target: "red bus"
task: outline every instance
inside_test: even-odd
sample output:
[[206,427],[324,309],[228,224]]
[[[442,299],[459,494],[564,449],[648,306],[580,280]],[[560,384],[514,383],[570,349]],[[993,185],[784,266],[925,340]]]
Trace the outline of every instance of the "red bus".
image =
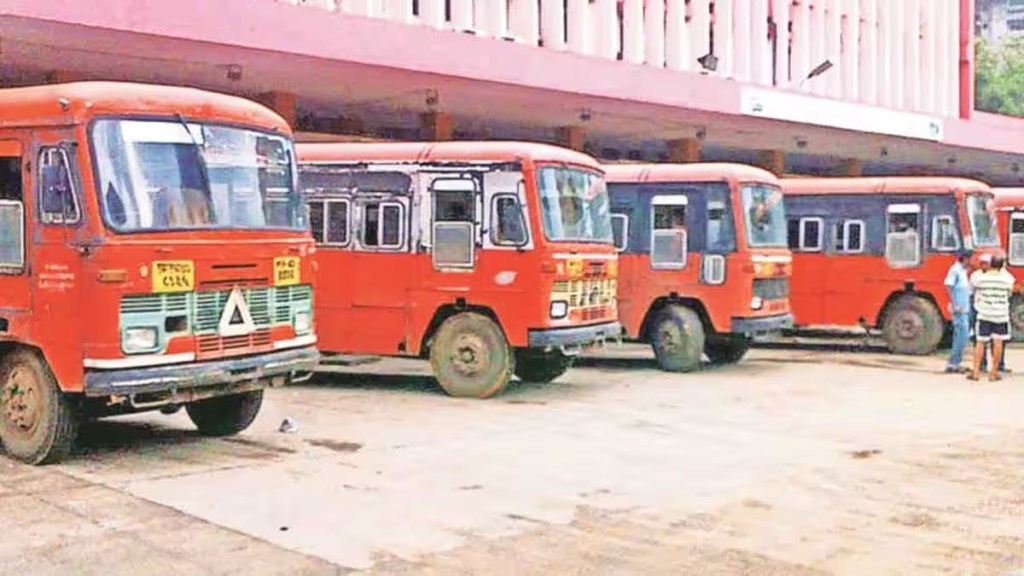
[[443,142],[437,143],[299,144],[301,184],[308,201],[321,284],[316,303],[321,349],[326,352],[429,357],[440,386],[450,395],[486,398],[501,391],[513,374],[525,381],[546,382],[561,376],[582,348],[620,337],[615,298],[618,259],[612,241],[607,191],[601,166],[589,156],[554,146],[513,142]]
[[1019,280],[1011,304],[1012,340],[1017,341],[1024,341],[1024,296],[1021,292],[1024,285],[1021,281],[1024,276],[1024,189],[1018,188],[995,188],[994,192],[1001,240],[1006,248],[1006,262],[1008,270]]
[[995,253],[1000,247],[992,191],[986,184],[968,179],[923,177],[891,177],[883,178],[805,178],[783,179],[788,225],[789,244],[794,254],[791,300],[797,327],[837,327],[856,326],[880,330],[891,352],[921,355],[934,353],[945,334],[950,317],[948,293],[942,282],[961,249]]
[[605,166],[612,206],[616,246],[620,251],[619,311],[626,335],[631,339],[651,343],[661,369],[683,372],[700,368],[703,353],[714,363],[738,362],[746,353],[752,336],[778,332],[792,325],[788,296],[791,255],[787,245],[784,205],[777,179],[767,171],[739,164],[625,164]]
[[34,465],[58,460],[70,452],[79,420],[159,409],[171,412],[183,405],[201,432],[211,435],[235,434],[250,425],[261,407],[263,388],[311,374],[318,360],[312,321],[311,244],[305,224],[289,127],[277,114],[248,100],[184,88],[116,83],[77,83],[0,91],[4,119],[0,126],[0,438],[8,455]]

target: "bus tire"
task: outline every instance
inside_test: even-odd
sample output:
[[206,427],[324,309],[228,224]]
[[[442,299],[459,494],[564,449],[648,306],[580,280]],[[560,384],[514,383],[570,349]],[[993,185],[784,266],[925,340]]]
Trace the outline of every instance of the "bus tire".
[[450,396],[484,399],[496,395],[508,384],[515,369],[515,356],[501,328],[487,316],[473,312],[460,312],[446,319],[437,330],[430,347],[430,360],[434,374],[443,390]]
[[0,359],[0,439],[7,454],[25,464],[38,465],[55,463],[64,459],[70,454],[78,429],[78,414],[70,399],[59,389],[55,378],[49,368],[39,355],[27,349],[14,349]]
[[248,428],[255,420],[262,406],[264,390],[257,390],[249,392],[216,397],[205,400],[190,403],[185,406],[186,412],[202,435],[214,437],[232,436]]
[[1011,296],[1010,307],[1011,327],[1012,341],[1024,341],[1024,294],[1016,293]]
[[562,375],[572,366],[574,358],[566,355],[559,351],[547,352],[535,349],[516,349],[515,375],[524,382],[545,384],[553,381]]
[[679,305],[668,305],[658,313],[652,329],[651,342],[659,367],[663,370],[671,372],[689,372],[697,370],[701,367],[701,359],[705,344],[705,334],[703,325],[698,314],[689,308]]
[[709,337],[705,348],[705,352],[713,365],[733,364],[741,361],[748,351],[750,347],[750,339],[744,335],[740,334],[726,334]]
[[945,327],[945,322],[934,304],[922,297],[909,294],[900,297],[890,305],[886,313],[883,326],[883,336],[891,352],[906,355],[928,355],[934,353],[940,343]]

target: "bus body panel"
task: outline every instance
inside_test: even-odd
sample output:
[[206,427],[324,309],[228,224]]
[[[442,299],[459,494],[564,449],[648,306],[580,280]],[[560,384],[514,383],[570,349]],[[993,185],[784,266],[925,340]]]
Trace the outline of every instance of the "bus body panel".
[[[931,300],[944,321],[950,321],[949,294],[942,282],[961,249],[974,243],[972,229],[965,206],[965,197],[979,195],[987,198],[991,191],[981,182],[951,178],[816,178],[783,180],[789,231],[789,243],[793,254],[792,304],[797,326],[813,326],[878,328],[883,323],[886,306],[901,294],[915,293]],[[973,248],[980,253],[998,251],[998,246],[980,246]],[[901,252],[897,253],[896,242],[906,240]],[[887,257],[887,244],[894,250]]]
[[[440,320],[453,309],[479,310],[494,316],[512,348],[528,348],[547,341],[550,346],[591,344],[619,335],[614,296],[617,259],[613,245],[590,242],[551,242],[546,239],[537,188],[537,166],[555,163],[601,173],[590,157],[555,147],[520,143],[466,143],[454,142],[371,145],[299,145],[303,184],[312,212],[324,214],[325,228],[320,228],[316,256],[321,289],[316,302],[321,349],[329,352],[392,355],[420,355]],[[435,218],[436,182],[462,178],[475,181],[475,201],[459,222],[473,222],[472,263],[463,267],[435,264],[433,227],[442,220]],[[499,197],[517,197],[524,215],[529,240],[522,248],[494,243],[493,202]],[[552,295],[568,288],[583,290],[590,270],[595,270],[593,286],[600,287],[603,301],[571,311],[566,319],[551,320]],[[399,227],[390,234],[401,241],[384,250],[366,223],[382,219],[372,212],[391,205],[402,215]],[[363,189],[339,187],[336,178],[371,178],[371,174],[391,174],[392,184],[365,182]],[[345,232],[332,228],[330,211],[334,209],[345,222]],[[578,276],[565,269],[569,260],[580,268]]]
[[[768,172],[748,166],[728,164],[665,165],[607,165],[613,213],[625,220],[627,243],[620,255],[619,312],[626,334],[633,339],[641,339],[650,313],[663,300],[695,302],[702,310],[712,333],[753,335],[777,332],[792,323],[788,294],[790,253],[787,247],[749,247],[740,187],[745,183],[775,185],[777,180]],[[652,211],[655,198],[686,198],[686,264],[669,269],[652,265]],[[751,308],[756,295],[763,301],[757,309]]]

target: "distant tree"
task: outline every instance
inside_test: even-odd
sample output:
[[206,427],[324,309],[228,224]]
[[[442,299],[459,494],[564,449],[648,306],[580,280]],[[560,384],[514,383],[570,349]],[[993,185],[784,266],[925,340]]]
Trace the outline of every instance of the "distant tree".
[[992,46],[980,38],[976,45],[976,70],[975,74],[976,92],[976,108],[983,111],[1014,116],[1024,116],[1024,37],[1009,36]]

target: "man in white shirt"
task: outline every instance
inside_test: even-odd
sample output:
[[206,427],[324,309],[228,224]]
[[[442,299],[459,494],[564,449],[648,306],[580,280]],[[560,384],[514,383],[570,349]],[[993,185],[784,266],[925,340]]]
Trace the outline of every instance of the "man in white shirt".
[[971,274],[970,279],[974,292],[974,305],[978,317],[974,328],[976,337],[972,374],[968,378],[977,382],[980,376],[980,367],[987,343],[992,341],[993,349],[992,362],[990,366],[989,381],[996,381],[1001,379],[998,372],[998,367],[1003,354],[1003,343],[1010,339],[1010,299],[1016,280],[1004,267],[1002,258],[997,257],[992,259],[992,267],[987,270],[978,270]]

